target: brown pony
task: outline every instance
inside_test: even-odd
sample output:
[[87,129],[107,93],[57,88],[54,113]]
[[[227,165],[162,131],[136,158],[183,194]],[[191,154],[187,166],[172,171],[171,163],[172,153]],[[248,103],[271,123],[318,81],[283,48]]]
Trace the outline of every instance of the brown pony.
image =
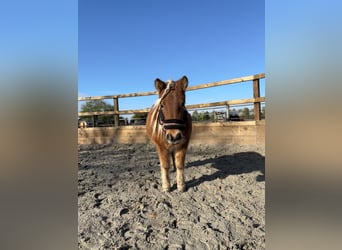
[[185,91],[188,85],[188,80],[186,76],[183,76],[182,78],[175,82],[171,80],[164,82],[157,78],[155,81],[155,87],[158,91],[159,97],[149,113],[147,117],[146,124],[147,134],[156,147],[160,159],[162,187],[164,191],[170,191],[170,185],[169,172],[171,159],[177,171],[177,189],[180,191],[185,191],[184,172],[184,166],[185,158],[192,130],[192,123],[191,116],[185,108]]

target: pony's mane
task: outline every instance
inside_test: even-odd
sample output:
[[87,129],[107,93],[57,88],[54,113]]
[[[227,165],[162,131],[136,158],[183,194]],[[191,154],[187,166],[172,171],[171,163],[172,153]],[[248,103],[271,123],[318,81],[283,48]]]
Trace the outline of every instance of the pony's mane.
[[162,127],[159,124],[159,110],[161,99],[162,98],[158,98],[153,106],[151,111],[152,129],[152,136],[156,135],[158,136],[160,135],[162,131]]

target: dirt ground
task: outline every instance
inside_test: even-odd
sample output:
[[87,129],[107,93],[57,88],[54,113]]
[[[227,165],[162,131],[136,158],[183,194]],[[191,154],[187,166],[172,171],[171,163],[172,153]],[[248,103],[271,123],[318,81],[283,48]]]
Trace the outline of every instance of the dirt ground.
[[78,145],[79,158],[78,163],[78,243],[79,249],[237,249],[265,249],[265,150],[263,146],[241,145],[193,145],[189,147],[186,160],[185,177],[187,191],[183,193],[177,191],[175,181],[175,172],[171,173],[172,190],[168,193],[162,192],[158,156],[152,144],[142,144],[126,145],[113,144],[109,145]]

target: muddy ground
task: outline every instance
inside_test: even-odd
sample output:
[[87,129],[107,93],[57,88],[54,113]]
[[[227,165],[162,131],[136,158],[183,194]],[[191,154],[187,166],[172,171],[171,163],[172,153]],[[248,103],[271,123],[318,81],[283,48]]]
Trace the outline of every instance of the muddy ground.
[[127,145],[113,144],[109,145],[79,145],[78,152],[79,156],[78,169],[78,243],[79,249],[233,249],[265,249],[265,150],[263,146],[241,145],[194,145],[189,147],[185,176],[187,191],[181,194],[177,191],[175,181],[175,172],[171,173],[172,190],[168,193],[162,192],[160,176],[159,161],[153,145],[149,144],[141,144]]

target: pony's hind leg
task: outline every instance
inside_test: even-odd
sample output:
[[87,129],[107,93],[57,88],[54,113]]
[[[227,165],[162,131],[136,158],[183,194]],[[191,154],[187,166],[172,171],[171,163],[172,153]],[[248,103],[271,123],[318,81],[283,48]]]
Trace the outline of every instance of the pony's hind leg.
[[175,155],[174,153],[171,154],[172,166],[171,169],[172,167],[172,172],[175,172],[176,170],[176,168]]
[[170,191],[170,180],[169,175],[170,161],[170,157],[168,154],[167,150],[163,150],[159,148],[158,147],[158,152],[160,161],[161,173],[162,189],[167,192]]

